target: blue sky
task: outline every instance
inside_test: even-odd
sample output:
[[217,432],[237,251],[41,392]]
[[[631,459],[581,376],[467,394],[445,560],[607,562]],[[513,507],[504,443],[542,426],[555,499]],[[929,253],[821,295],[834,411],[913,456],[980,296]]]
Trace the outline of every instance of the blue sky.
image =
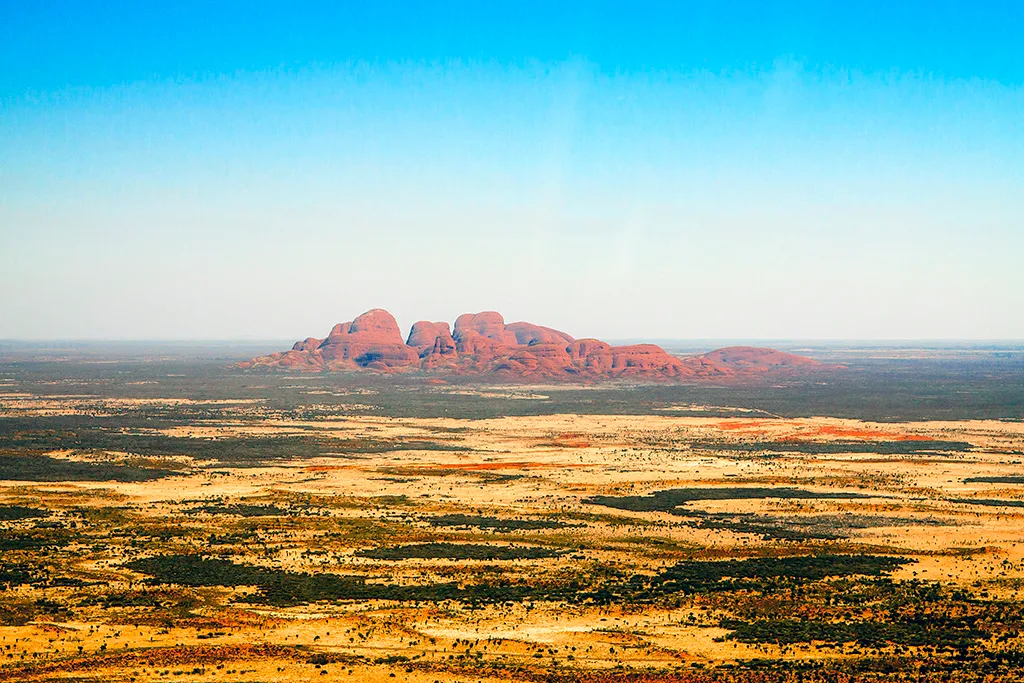
[[332,324],[375,306],[391,309],[405,328],[418,318],[453,320],[460,312],[487,309],[565,329],[576,336],[684,338],[1024,338],[1024,6],[1020,3],[572,3],[308,4],[299,12],[286,3],[88,3],[0,2],[0,338],[295,338],[325,333]]

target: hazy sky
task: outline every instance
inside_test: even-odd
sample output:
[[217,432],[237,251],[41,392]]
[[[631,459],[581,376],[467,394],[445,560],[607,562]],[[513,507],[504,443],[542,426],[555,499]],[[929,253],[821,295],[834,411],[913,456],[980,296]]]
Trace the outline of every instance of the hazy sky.
[[298,13],[291,3],[103,3],[0,0],[0,338],[295,338],[317,335],[371,307],[389,308],[406,329],[415,319],[453,320],[460,312],[493,309],[581,336],[683,338],[1024,338],[1024,2],[901,2],[497,3],[309,3]]

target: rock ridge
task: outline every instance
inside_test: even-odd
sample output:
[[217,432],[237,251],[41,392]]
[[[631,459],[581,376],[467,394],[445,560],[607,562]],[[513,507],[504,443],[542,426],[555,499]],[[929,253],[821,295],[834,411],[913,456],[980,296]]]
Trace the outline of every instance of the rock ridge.
[[417,321],[404,341],[395,318],[385,309],[372,309],[350,321],[336,324],[325,338],[310,337],[295,343],[290,350],[255,358],[238,365],[245,369],[263,368],[315,372],[362,370],[386,372],[419,371],[525,379],[598,379],[674,380],[725,379],[804,371],[824,367],[816,360],[772,349],[744,346],[728,347],[699,355],[678,357],[653,344],[614,345],[592,338],[577,339],[558,330],[525,322],[506,323],[500,313],[493,311],[461,314],[450,329],[448,322]]

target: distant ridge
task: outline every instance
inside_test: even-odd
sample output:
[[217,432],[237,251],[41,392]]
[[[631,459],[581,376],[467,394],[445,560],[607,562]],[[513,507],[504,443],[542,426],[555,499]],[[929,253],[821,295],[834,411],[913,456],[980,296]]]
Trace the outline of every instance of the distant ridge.
[[494,376],[512,379],[604,379],[629,378],[646,380],[725,379],[801,371],[824,367],[816,360],[771,349],[742,346],[728,347],[700,355],[676,357],[655,344],[612,345],[595,339],[576,339],[561,331],[525,322],[506,323],[498,312],[465,313],[456,319],[453,330],[447,322],[418,321],[404,341],[395,318],[384,309],[371,309],[353,320],[335,325],[324,339],[311,337],[295,343],[291,350],[270,354],[238,364],[245,369],[262,368],[313,372],[364,370],[388,372],[419,371],[474,376]]

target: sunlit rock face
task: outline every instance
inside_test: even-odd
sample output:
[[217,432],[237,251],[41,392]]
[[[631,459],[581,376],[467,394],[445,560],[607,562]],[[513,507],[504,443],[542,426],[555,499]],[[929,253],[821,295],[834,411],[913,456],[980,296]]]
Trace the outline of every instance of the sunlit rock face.
[[291,350],[260,357],[241,363],[239,367],[315,371],[349,370],[442,372],[463,375],[490,375],[511,379],[580,379],[593,380],[621,378],[650,381],[750,377],[772,373],[801,371],[821,366],[816,360],[770,349],[750,347],[731,347],[696,356],[678,357],[653,344],[616,346],[594,339],[577,339],[556,329],[525,322],[506,323],[500,313],[492,311],[459,315],[451,329],[447,322],[416,321],[404,342],[395,318],[384,309],[373,309],[348,322],[336,324],[324,339],[311,337],[295,343]]

